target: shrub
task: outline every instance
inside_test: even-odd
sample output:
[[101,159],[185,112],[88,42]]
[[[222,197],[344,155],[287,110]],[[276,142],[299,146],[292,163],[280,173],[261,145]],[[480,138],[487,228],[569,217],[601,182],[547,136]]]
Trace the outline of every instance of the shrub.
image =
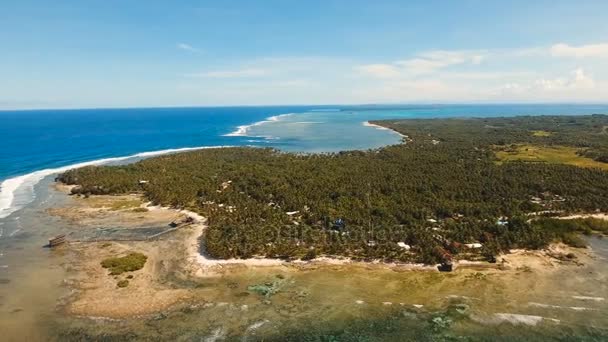
[[316,251],[313,249],[311,249],[300,259],[304,261],[309,261],[315,259],[316,257]]
[[572,247],[579,248],[585,248],[587,245],[586,241],[580,237],[580,236],[575,233],[565,233],[561,238],[562,242]]
[[117,287],[122,288],[127,287],[129,283],[129,281],[127,280],[121,280],[117,282]]
[[106,259],[101,262],[101,267],[110,269],[110,275],[119,275],[125,272],[130,272],[138,270],[142,268],[145,264],[147,260],[147,256],[141,253],[131,253],[126,256],[122,257],[115,257]]

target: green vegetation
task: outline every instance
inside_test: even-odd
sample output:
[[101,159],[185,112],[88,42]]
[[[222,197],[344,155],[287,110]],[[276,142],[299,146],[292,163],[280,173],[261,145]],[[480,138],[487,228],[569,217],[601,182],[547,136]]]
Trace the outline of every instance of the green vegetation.
[[[608,126],[608,115],[558,116],[470,119],[393,120],[373,122],[407,135],[408,143],[367,151],[355,151],[327,154],[303,154],[283,153],[270,149],[246,148],[210,149],[157,157],[122,166],[87,167],[66,172],[58,177],[59,182],[79,185],[72,190],[76,194],[124,194],[143,190],[146,198],[156,204],[190,209],[208,217],[210,226],[205,233],[205,251],[216,258],[245,258],[258,255],[285,259],[331,255],[345,256],[366,260],[376,259],[433,263],[443,259],[442,248],[454,254],[476,254],[489,260],[500,251],[512,248],[541,248],[556,240],[578,245],[570,233],[581,231],[576,227],[552,228],[550,220],[530,221],[531,213],[542,211],[583,212],[608,211],[608,175],[605,168],[568,166],[562,162],[532,163],[516,160],[499,163],[496,153],[517,146],[541,146],[546,149],[569,149],[566,158],[584,158],[573,151],[602,151],[608,148],[604,127]],[[484,247],[472,251],[460,244],[481,243]],[[549,131],[550,135],[535,136],[531,131]],[[143,189],[138,182],[141,178],[150,181]],[[409,245],[409,249],[398,245],[397,241]],[[341,218],[344,224],[335,224]]]
[[104,197],[96,197],[87,199],[87,204],[92,207],[101,208],[106,208],[110,210],[115,211],[129,209],[133,209],[134,211],[139,208],[142,203],[141,199],[129,196],[125,196],[116,198],[115,196],[106,196]]
[[127,287],[129,283],[129,281],[127,280],[121,280],[117,282],[117,287],[122,288]]
[[543,229],[553,240],[557,240],[574,247],[586,247],[586,242],[582,239],[578,233],[589,235],[594,232],[608,233],[608,222],[597,219],[576,219],[568,220],[549,218],[541,218],[533,222],[534,225],[537,225]]
[[283,276],[277,275],[277,279],[261,284],[252,285],[248,286],[248,290],[259,294],[264,296],[264,297],[268,298],[277,293],[278,293],[285,282]]
[[147,260],[147,256],[141,253],[131,253],[126,256],[122,257],[114,257],[106,259],[101,262],[101,267],[110,269],[110,275],[119,275],[126,272],[130,272],[138,270],[144,267]]
[[538,137],[547,137],[551,135],[552,133],[547,131],[539,130],[534,130],[536,131],[532,131],[532,135]]
[[518,161],[533,162],[542,162],[575,165],[580,167],[599,168],[608,170],[608,163],[603,163],[587,157],[576,148],[564,146],[538,146],[526,144],[524,145],[512,145],[508,147],[502,147],[497,149],[496,155],[500,162]]

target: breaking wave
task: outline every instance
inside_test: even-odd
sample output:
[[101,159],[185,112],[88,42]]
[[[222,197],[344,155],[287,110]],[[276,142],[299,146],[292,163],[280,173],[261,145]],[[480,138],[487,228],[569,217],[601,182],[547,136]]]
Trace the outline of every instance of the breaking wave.
[[282,114],[274,116],[269,117],[264,120],[253,123],[253,124],[237,126],[236,130],[230,133],[225,134],[222,136],[238,136],[245,137],[249,136],[251,137],[268,138],[263,136],[252,136],[248,135],[249,130],[253,127],[272,122],[276,122],[284,118],[296,114],[294,113],[285,113],[287,114]]
[[78,163],[62,167],[45,169],[33,172],[4,180],[0,185],[0,219],[7,217],[14,212],[22,208],[26,205],[32,202],[35,198],[34,186],[47,176],[60,173],[72,169],[86,166],[99,165],[136,158],[144,158],[166,154],[195,150],[213,148],[222,148],[231,146],[205,146],[203,147],[192,147],[169,149],[155,151],[143,152],[128,156],[107,158]]

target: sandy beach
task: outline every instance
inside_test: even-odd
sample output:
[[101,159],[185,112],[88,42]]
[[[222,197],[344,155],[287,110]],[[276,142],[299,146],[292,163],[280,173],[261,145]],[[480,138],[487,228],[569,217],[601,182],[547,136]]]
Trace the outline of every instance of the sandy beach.
[[389,128],[374,124],[372,124],[368,121],[362,122],[363,126],[370,127],[380,130],[383,130],[390,131],[393,133],[398,135],[403,138],[407,139],[408,137],[408,136],[398,132],[394,130],[389,129]]

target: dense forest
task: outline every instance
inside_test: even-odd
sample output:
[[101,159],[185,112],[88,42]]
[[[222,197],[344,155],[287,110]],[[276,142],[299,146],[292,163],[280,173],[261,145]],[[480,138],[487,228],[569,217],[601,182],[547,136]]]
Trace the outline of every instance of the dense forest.
[[[404,134],[404,143],[368,151],[354,151],[326,154],[297,154],[259,148],[229,148],[201,150],[157,157],[122,166],[95,166],[67,171],[58,177],[59,182],[77,185],[72,193],[81,195],[141,192],[155,204],[191,209],[209,218],[209,227],[205,232],[204,249],[213,257],[222,258],[262,256],[306,259],[321,255],[339,255],[362,259],[376,259],[433,263],[443,260],[446,250],[457,257],[492,259],[498,252],[513,248],[540,248],[557,239],[578,247],[583,242],[575,232],[608,231],[606,224],[595,220],[579,220],[566,224],[552,218],[530,219],[542,215],[560,213],[608,211],[608,172],[599,168],[587,168],[544,162],[516,162],[497,163],[496,151],[518,144],[576,147],[579,157],[605,162],[608,149],[608,115],[586,116],[534,116],[503,118],[390,120],[373,122]],[[465,244],[481,244],[471,248],[467,248]]]

